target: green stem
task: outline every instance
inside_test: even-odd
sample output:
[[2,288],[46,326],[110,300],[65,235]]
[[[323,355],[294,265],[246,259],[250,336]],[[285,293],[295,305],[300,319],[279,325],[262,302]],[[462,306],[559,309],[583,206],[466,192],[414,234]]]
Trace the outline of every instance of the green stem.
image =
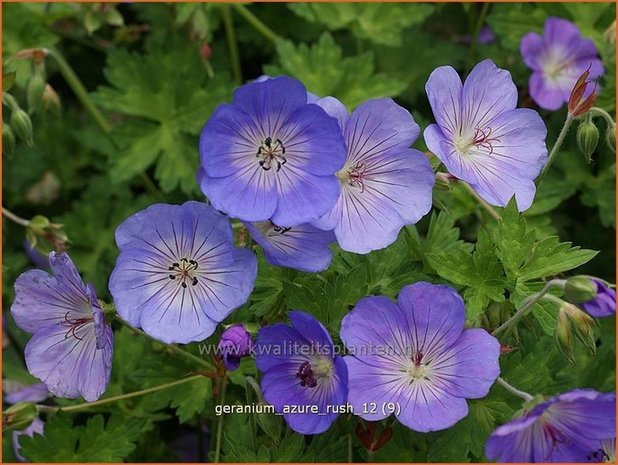
[[108,133],[111,129],[111,126],[102,113],[94,104],[90,98],[88,92],[77,75],[62,55],[56,49],[45,49],[46,53],[55,59],[58,65],[61,74],[78,99],[104,133]]
[[233,3],[232,5],[235,10],[258,32],[269,41],[274,43],[278,39],[278,35],[267,26],[248,9],[248,8],[241,4]]
[[[112,127],[103,114],[91,100],[88,92],[77,75],[63,56],[56,49],[44,49],[45,53],[55,59],[58,65],[61,74],[75,95],[108,139],[114,148],[118,150],[118,146],[109,134]],[[141,178],[147,191],[151,194],[162,199],[164,198],[156,186],[146,173],[141,173]]]
[[555,158],[567,135],[571,125],[574,119],[574,116],[568,113],[562,128],[556,141],[549,154],[547,162],[540,175],[536,181],[537,186],[553,162]]
[[215,368],[211,364],[199,357],[175,345],[171,344],[166,344],[150,336],[143,331],[139,329],[133,327],[123,320],[117,315],[115,315],[115,319],[119,322],[125,326],[130,330],[135,333],[145,337],[150,340],[157,343],[162,344],[171,352],[183,357],[192,362],[208,370],[215,371]]
[[478,37],[479,35],[490,5],[490,2],[485,2],[483,5],[480,13],[475,27],[466,62],[466,69],[467,73],[471,68],[474,60],[477,44],[478,46]]
[[462,181],[461,183],[464,187],[475,199],[487,212],[492,218],[496,220],[500,220],[501,218],[500,214],[496,210],[477,194],[475,190],[467,183]]
[[238,85],[242,84],[242,75],[240,59],[238,46],[233,21],[231,9],[229,5],[221,5],[222,16],[226,37],[232,70],[232,72],[234,79]]
[[530,296],[524,300],[520,308],[504,323],[492,332],[492,335],[495,336],[508,328],[522,318],[527,311],[534,305],[540,301],[551,289],[556,287],[563,288],[566,280],[555,279],[547,282],[543,289],[537,293]]
[[88,403],[84,403],[63,407],[57,407],[42,405],[37,405],[37,409],[41,412],[48,413],[58,413],[56,412],[73,413],[88,409],[92,407],[96,407],[144,395],[180,385],[199,379],[203,379],[203,375],[194,375],[189,377],[142,390],[115,396]]
[[527,393],[516,388],[511,385],[502,378],[498,377],[496,381],[504,388],[512,394],[516,396],[521,398],[527,402],[531,401],[534,397],[528,393]]
[[2,209],[2,215],[17,224],[24,227],[28,227],[30,223],[30,221],[20,217],[10,211],[3,206]]
[[615,131],[616,124],[612,117],[608,112],[601,108],[597,107],[592,107],[589,111],[590,114],[594,116],[594,112],[595,113],[599,116],[603,117],[610,128],[613,128]]
[[[224,416],[222,413],[219,417],[217,428],[215,448],[214,463],[219,463],[220,461],[221,446],[222,442],[223,430]],[[220,394],[221,396],[220,401],[220,405],[224,406],[225,402],[227,382],[227,376],[224,376],[220,382]]]

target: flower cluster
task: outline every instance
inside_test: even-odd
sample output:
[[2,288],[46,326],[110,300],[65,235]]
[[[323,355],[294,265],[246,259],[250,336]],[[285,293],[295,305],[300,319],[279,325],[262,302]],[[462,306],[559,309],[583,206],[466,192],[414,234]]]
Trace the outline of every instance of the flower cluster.
[[[412,148],[422,131],[410,112],[388,98],[367,100],[351,111],[333,96],[315,97],[296,78],[265,76],[236,89],[232,103],[220,105],[205,124],[200,137],[198,183],[209,202],[189,201],[181,205],[155,204],[127,218],[117,227],[115,237],[119,254],[108,285],[119,320],[166,344],[202,341],[213,335],[221,322],[250,300],[257,274],[257,256],[248,248],[236,247],[231,218],[237,219],[261,248],[269,264],[317,273],[330,267],[333,242],[343,250],[363,254],[390,246],[404,226],[417,223],[430,211],[436,175],[429,161],[432,153],[448,171],[448,178],[464,181],[488,204],[505,207],[513,197],[522,212],[532,205],[536,191],[535,180],[547,162],[546,127],[536,110],[518,107],[518,91],[509,72],[484,59],[474,67],[464,81],[450,65],[436,68],[424,86],[436,122],[427,126],[422,135],[431,155]],[[239,369],[241,357],[253,355],[261,375],[261,393],[296,433],[317,434],[326,431],[346,408],[366,421],[378,421],[394,415],[401,424],[419,433],[448,429],[468,414],[468,400],[485,397],[500,375],[500,342],[483,328],[467,329],[464,301],[453,287],[421,281],[401,288],[396,301],[374,294],[362,299],[343,317],[339,335],[346,354],[340,355],[326,327],[311,315],[298,310],[289,313],[290,324],[274,323],[260,328],[255,343],[243,324],[228,325],[219,338],[220,370],[212,376]],[[110,378],[114,334],[91,284],[85,284],[67,253],[49,254],[50,272],[31,270],[17,278],[11,313],[18,327],[33,334],[24,352],[29,372],[43,382],[7,396],[8,402],[39,402],[49,395],[95,401],[105,392]],[[576,389],[549,399],[531,399],[522,415],[495,430],[485,445],[488,459],[501,461],[597,461],[608,457],[615,442],[615,395]],[[578,103],[586,97],[585,79],[596,79],[604,72],[595,47],[568,21],[549,18],[543,36],[531,32],[522,38],[521,54],[532,71],[529,93],[542,109],[558,109],[574,91]],[[603,280],[571,280],[567,292],[592,317],[615,315],[616,293]],[[40,433],[44,424],[38,418],[16,435]]]

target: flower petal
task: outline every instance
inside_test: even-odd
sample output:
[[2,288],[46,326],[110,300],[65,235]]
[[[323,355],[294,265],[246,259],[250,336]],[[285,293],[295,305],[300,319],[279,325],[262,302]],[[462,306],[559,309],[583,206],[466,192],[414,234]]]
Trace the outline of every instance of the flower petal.
[[406,389],[402,391],[402,398],[400,398],[400,412],[396,416],[401,423],[415,431],[424,432],[442,430],[452,426],[467,415],[468,407],[465,399],[453,396],[441,388],[424,381],[416,381]]
[[337,121],[342,134],[350,118],[350,113],[347,109],[344,104],[337,99],[333,97],[328,96],[320,99],[314,103],[324,109],[329,116],[334,117]]
[[457,340],[454,345],[431,360],[431,377],[439,378],[441,385],[445,391],[456,397],[479,398],[486,396],[501,371],[498,360],[500,355],[500,343],[492,336],[483,329],[468,329],[463,332]]
[[308,272],[318,272],[327,269],[332,259],[332,253],[328,245],[336,240],[332,231],[323,231],[309,224],[304,224],[277,232],[269,221],[267,224],[258,224],[244,223],[252,237],[264,250],[266,260],[273,265],[293,268]]
[[563,88],[557,86],[555,82],[548,81],[542,73],[538,72],[533,72],[529,81],[529,91],[532,98],[541,108],[552,111],[558,110],[566,101],[564,94],[565,92]]
[[520,45],[520,52],[527,66],[535,71],[542,71],[542,67],[538,64],[538,55],[542,52],[544,45],[543,39],[539,34],[532,32],[523,35]]
[[[317,176],[286,165],[285,169],[280,170],[275,180],[279,194],[278,202],[275,210],[271,217],[272,221],[279,225],[294,226],[310,222],[318,219],[333,207],[340,193],[340,184],[336,176]],[[269,218],[257,218],[263,220]]]
[[[26,364],[30,373],[45,383],[51,393],[58,397],[75,398],[81,395],[88,401],[94,401],[102,395],[108,384],[111,371],[111,344],[104,349],[97,350],[93,323],[89,322],[78,327],[72,333],[70,328],[56,325],[39,330],[27,343],[25,351]],[[108,334],[111,338],[111,329]]]
[[462,332],[465,320],[465,308],[461,296],[452,288],[445,285],[435,285],[425,282],[420,282],[403,287],[398,297],[398,305],[403,311],[407,317],[409,330],[414,344],[414,349],[429,357],[429,356],[454,344]]
[[314,343],[318,343],[315,347],[319,350],[322,348],[333,345],[332,341],[325,327],[317,320],[314,317],[307,313],[299,311],[290,311],[289,317],[293,327],[302,336],[307,340],[309,344]]
[[446,136],[452,137],[459,133],[462,123],[462,108],[461,101],[462,83],[460,78],[455,69],[450,66],[442,66],[437,68],[431,73],[425,86],[426,91],[432,111],[437,122]]
[[463,122],[462,133],[472,132],[477,128],[484,129],[491,121],[502,113],[516,108],[518,96],[517,89],[509,72],[496,66],[490,59],[482,61],[475,66],[466,79],[462,92],[462,118]]

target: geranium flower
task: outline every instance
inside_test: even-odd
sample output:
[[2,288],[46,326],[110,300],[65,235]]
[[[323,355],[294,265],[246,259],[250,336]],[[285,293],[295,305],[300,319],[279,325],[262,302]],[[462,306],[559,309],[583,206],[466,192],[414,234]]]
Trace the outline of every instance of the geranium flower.
[[277,224],[292,226],[316,220],[333,206],[339,194],[339,185],[335,173],[342,167],[345,157],[345,148],[335,120],[327,115],[320,107],[308,103],[307,91],[300,81],[287,77],[279,77],[249,83],[237,89],[234,94],[233,103],[220,105],[204,127],[200,139],[201,164],[205,173],[200,186],[215,208],[244,221],[265,221],[271,219]]
[[365,253],[388,246],[395,241],[400,230],[404,225],[417,223],[430,209],[432,202],[432,191],[435,177],[427,157],[422,152],[409,148],[421,131],[409,112],[395,103],[391,98],[370,100],[357,107],[351,115],[342,103],[330,96],[316,102],[338,121],[346,141],[347,155],[345,165],[337,173],[341,186],[341,193],[335,206],[313,225],[325,230],[333,229],[339,244],[344,250],[359,253]]
[[105,318],[92,284],[84,284],[74,264],[66,253],[50,252],[49,259],[52,275],[42,270],[30,270],[19,276],[15,283],[15,299],[11,308],[12,317],[20,328],[34,334],[25,347],[25,357],[28,371],[43,382],[52,394],[58,397],[75,398],[81,396],[88,401],[97,400],[106,389],[110,378],[113,341],[113,333]]
[[252,349],[252,340],[250,334],[242,324],[235,324],[225,329],[221,336],[218,346],[218,352],[221,356],[224,364],[227,370],[232,371],[236,370],[240,365],[241,358],[250,354]]
[[571,22],[560,18],[550,17],[545,23],[543,36],[533,32],[527,34],[521,39],[520,50],[525,63],[533,71],[529,81],[529,89],[531,97],[540,107],[549,110],[557,110],[569,99],[570,93],[579,77],[589,68],[590,74],[590,79],[596,79],[604,74],[604,69],[596,48],[592,40],[581,37],[579,29]]
[[180,205],[156,204],[129,217],[116,229],[116,240],[120,253],[110,279],[109,288],[120,316],[131,325],[142,329],[151,336],[167,343],[186,343],[205,339],[213,333],[217,325],[235,309],[246,302],[253,288],[257,270],[256,256],[248,250],[234,247],[232,229],[228,219],[207,204],[191,201]]
[[500,372],[498,361],[500,349],[500,343],[483,329],[464,329],[465,311],[463,300],[453,289],[447,286],[420,282],[404,287],[400,292],[396,303],[383,296],[368,297],[360,300],[352,311],[345,316],[342,322],[340,336],[351,354],[344,357],[349,373],[349,402],[358,416],[371,421],[381,420],[393,413],[402,424],[416,431],[425,432],[447,429],[468,414],[467,398],[480,398],[486,395]]
[[[264,327],[259,331],[256,343],[255,353],[257,367],[263,373],[261,385],[265,400],[274,406],[276,411],[281,413],[291,429],[302,434],[318,434],[327,430],[339,414],[339,408],[345,404],[348,390],[347,369],[342,357],[335,356],[333,343],[325,327],[308,313],[294,311],[289,314],[292,327],[281,323]],[[286,413],[286,409],[295,408],[296,412],[290,411]]]
[[604,282],[598,279],[591,280],[596,284],[597,290],[597,294],[595,298],[586,302],[581,303],[580,306],[590,315],[597,318],[615,315],[616,311],[616,294],[615,290],[611,288]]
[[529,109],[516,109],[518,95],[517,90],[508,71],[497,68],[491,60],[484,60],[475,66],[463,85],[455,70],[449,66],[439,67],[432,72],[426,85],[426,90],[437,124],[430,124],[423,134],[428,147],[440,160],[452,175],[469,183],[484,200],[493,205],[506,206],[514,194],[520,212],[528,209],[532,203],[536,189],[533,181],[546,163],[547,153],[545,142],[547,131],[544,123],[536,111]]
[[272,265],[293,268],[307,272],[318,272],[327,269],[332,259],[332,253],[329,248],[329,244],[335,241],[335,237],[332,231],[323,231],[309,224],[290,227],[279,226],[270,221],[254,223],[244,223],[251,236],[264,250],[266,260]]
[[615,393],[604,394],[587,389],[568,392],[554,397],[533,407],[523,415],[497,428],[487,440],[485,452],[488,459],[503,462],[588,462],[592,460],[595,452],[600,448],[600,440],[615,437],[616,419],[616,404]]
[[4,400],[10,404],[15,404],[19,402],[39,402],[45,400],[50,394],[47,386],[43,383],[37,383],[30,385],[21,387],[17,389],[7,389],[3,382],[3,389],[5,393]]

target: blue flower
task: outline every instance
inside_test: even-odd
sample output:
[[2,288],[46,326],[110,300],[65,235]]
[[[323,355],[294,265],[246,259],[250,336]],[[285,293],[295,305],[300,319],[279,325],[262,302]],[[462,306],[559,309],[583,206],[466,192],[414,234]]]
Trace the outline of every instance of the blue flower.
[[201,165],[204,171],[200,186],[215,208],[244,221],[265,221],[271,219],[277,224],[292,226],[316,220],[333,206],[339,195],[339,184],[335,174],[342,166],[345,158],[345,146],[336,122],[315,104],[308,104],[307,91],[300,81],[287,77],[279,77],[249,83],[237,89],[234,94],[233,103],[220,105],[205,125],[200,138]]
[[329,114],[338,120],[346,142],[347,156],[344,167],[336,173],[341,185],[341,193],[334,207],[324,216],[311,224],[325,230],[334,229],[338,244],[345,250],[358,253],[365,253],[388,246],[395,241],[400,230],[404,225],[417,223],[430,209],[432,204],[432,190],[435,177],[427,157],[422,152],[409,148],[418,136],[420,131],[411,114],[391,99],[370,100],[357,107],[351,115],[340,101],[332,97],[327,97],[317,102]]
[[[275,324],[262,328],[258,334],[255,351],[257,368],[263,373],[261,385],[265,400],[274,406],[276,411],[282,414],[291,429],[302,434],[318,434],[326,431],[339,415],[338,410],[346,402],[348,390],[347,369],[342,357],[336,356],[331,338],[323,325],[310,315],[303,312],[295,311],[290,313],[291,327],[284,324]],[[285,409],[298,409],[295,411]]]
[[120,316],[134,327],[140,327],[149,335],[167,343],[186,343],[205,339],[213,333],[217,325],[235,309],[246,302],[253,288],[257,270],[256,256],[248,250],[234,247],[232,229],[227,218],[204,203],[191,201],[180,205],[155,204],[125,220],[116,230],[116,240],[120,253],[110,279],[109,288]]
[[227,370],[232,371],[236,370],[240,364],[241,358],[250,355],[252,348],[252,340],[250,334],[242,324],[235,324],[225,329],[221,336],[218,346],[218,352],[222,358],[224,364]]
[[323,231],[309,224],[290,227],[279,226],[270,221],[252,223],[244,223],[251,236],[264,250],[266,260],[273,265],[292,268],[307,272],[318,272],[327,269],[332,259],[332,253],[328,245],[336,240],[332,231]]
[[59,397],[74,398],[81,396],[88,401],[97,400],[106,389],[110,378],[113,343],[113,333],[105,318],[92,285],[83,282],[74,264],[66,253],[50,252],[49,261],[53,276],[42,270],[30,270],[19,276],[15,284],[15,299],[11,308],[12,317],[20,328],[34,334],[25,347],[25,357],[28,371],[43,382],[52,394]]

